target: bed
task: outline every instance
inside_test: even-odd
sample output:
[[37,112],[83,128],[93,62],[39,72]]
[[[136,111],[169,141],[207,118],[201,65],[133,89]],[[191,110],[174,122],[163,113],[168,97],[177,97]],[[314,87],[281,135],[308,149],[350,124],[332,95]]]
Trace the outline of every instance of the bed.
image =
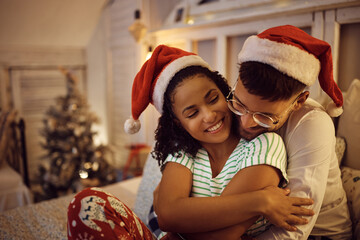
[[[69,195],[60,198],[29,205],[9,210],[0,214],[0,239],[22,240],[61,239],[67,239],[66,229],[67,207],[74,195]],[[132,208],[134,207],[137,190],[141,180],[141,177],[137,177],[132,179],[109,185],[103,188],[107,192],[111,193],[120,199]]]
[[[345,95],[344,108],[344,113],[335,121],[337,126],[337,141],[336,148],[342,172],[343,185],[347,194],[350,211],[354,229],[354,239],[360,239],[360,158],[360,80],[354,80]],[[74,195],[70,195],[61,198],[17,208],[0,214],[0,239],[67,239],[66,230],[66,208]],[[158,166],[155,160],[149,155],[144,167],[144,171],[142,176],[127,180],[104,187],[104,190],[116,196],[128,205],[145,223],[152,201],[152,193],[160,180],[161,174]]]

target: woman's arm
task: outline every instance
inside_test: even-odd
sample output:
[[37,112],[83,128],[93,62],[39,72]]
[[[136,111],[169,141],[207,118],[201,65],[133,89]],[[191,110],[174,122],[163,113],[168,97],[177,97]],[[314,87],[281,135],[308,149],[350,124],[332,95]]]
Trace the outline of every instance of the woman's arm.
[[[260,205],[254,202],[260,202],[263,193],[258,192],[248,193],[246,197],[238,195],[232,195],[221,197],[190,197],[192,185],[192,173],[185,167],[179,164],[170,162],[166,164],[160,184],[157,202],[155,208],[158,218],[159,226],[163,231],[174,232],[200,232],[209,231],[226,227],[236,224],[257,215],[261,214]],[[222,217],[221,221],[210,221],[208,220],[221,215],[225,212],[227,216]],[[244,209],[241,207],[245,204],[250,206]]]
[[[158,196],[154,204],[158,218],[159,224],[162,230],[172,232],[206,232],[221,229],[241,223],[255,216],[268,214],[269,210],[275,208],[282,209],[286,213],[290,212],[295,214],[306,215],[312,215],[309,210],[293,206],[300,205],[307,205],[312,203],[310,199],[290,198],[286,197],[284,193],[275,188],[268,188],[264,190],[251,192],[240,194],[230,194],[231,187],[228,194],[220,197],[206,197],[202,198],[198,197],[189,197],[191,192],[192,182],[192,173],[185,167],[176,163],[167,163],[163,172],[163,176],[159,188]],[[287,221],[288,216],[285,219],[281,217],[281,221]]]
[[[236,174],[224,190],[221,196],[226,196],[235,194],[239,194],[263,189],[263,188],[272,186],[276,188],[279,183],[281,178],[281,175],[277,169],[271,166],[267,165],[257,165],[243,169]],[[234,225],[226,228],[214,231],[202,233],[191,234],[187,234],[184,236],[188,239],[239,239],[246,231],[256,220],[258,217],[258,215],[239,224]],[[291,228],[293,226],[287,225]],[[248,206],[242,206],[245,208]],[[260,202],[259,204],[264,204]]]

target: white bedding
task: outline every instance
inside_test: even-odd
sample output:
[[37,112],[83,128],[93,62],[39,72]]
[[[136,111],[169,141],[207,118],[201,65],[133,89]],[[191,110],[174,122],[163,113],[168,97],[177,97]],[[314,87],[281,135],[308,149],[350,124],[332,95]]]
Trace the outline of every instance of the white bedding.
[[20,206],[24,206],[28,204],[32,203],[32,198],[30,190],[26,186],[23,182],[21,175],[8,165],[6,161],[1,164],[0,169],[0,213]]
[[[67,217],[67,207],[74,195],[70,195],[60,198],[46,201],[17,208],[0,213],[0,239],[9,240],[36,240],[63,239],[67,239],[66,229]],[[131,208],[133,208],[135,202],[137,190],[141,180],[141,176],[135,178],[113,184],[103,187],[104,190],[116,196]]]

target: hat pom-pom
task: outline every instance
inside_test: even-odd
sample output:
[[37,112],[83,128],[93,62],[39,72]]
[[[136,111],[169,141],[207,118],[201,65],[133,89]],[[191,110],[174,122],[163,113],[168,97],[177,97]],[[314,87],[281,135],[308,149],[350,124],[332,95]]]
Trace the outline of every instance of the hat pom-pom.
[[136,133],[140,130],[141,126],[141,124],[139,120],[135,120],[132,118],[126,120],[124,125],[124,129],[127,134],[132,134]]
[[343,112],[343,108],[341,107],[337,107],[335,103],[334,102],[330,102],[327,106],[326,110],[328,114],[332,117],[336,117],[340,116]]

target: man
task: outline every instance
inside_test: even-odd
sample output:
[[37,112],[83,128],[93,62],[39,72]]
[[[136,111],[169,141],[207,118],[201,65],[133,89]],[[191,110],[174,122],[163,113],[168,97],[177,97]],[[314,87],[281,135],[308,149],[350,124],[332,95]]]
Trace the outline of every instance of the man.
[[240,67],[238,80],[232,92],[228,98],[229,108],[238,116],[241,136],[249,140],[264,132],[275,131],[283,137],[288,152],[288,167],[287,171],[290,182],[288,186],[291,190],[290,196],[307,197],[312,198],[315,203],[311,207],[315,212],[315,216],[309,218],[309,224],[298,226],[298,231],[292,232],[273,226],[255,239],[312,239],[351,239],[351,225],[345,192],[342,187],[338,162],[335,152],[335,135],[333,123],[330,117],[318,103],[308,98],[309,92],[304,90],[318,79],[322,88],[334,101],[328,108],[329,115],[336,116],[341,114],[342,98],[341,92],[333,79],[331,49],[328,43],[312,37],[298,28],[288,25],[271,28],[257,35],[248,38],[238,56]]

